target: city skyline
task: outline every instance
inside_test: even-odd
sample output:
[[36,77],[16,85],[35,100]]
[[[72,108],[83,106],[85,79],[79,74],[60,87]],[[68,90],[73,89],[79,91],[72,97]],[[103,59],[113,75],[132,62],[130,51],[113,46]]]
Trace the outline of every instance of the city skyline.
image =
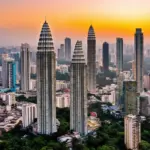
[[46,15],[46,19],[50,24],[50,26],[53,32],[54,38],[54,42],[57,46],[63,41],[65,37],[69,37],[75,41],[78,39],[86,41],[86,38],[88,27],[92,24],[95,30],[96,36],[99,42],[103,42],[106,41],[111,42],[115,42],[115,37],[123,37],[126,44],[127,43],[133,43],[134,41],[133,37],[135,28],[142,28],[143,32],[145,36],[145,43],[147,43],[149,39],[150,33],[150,29],[147,27],[150,22],[149,16],[150,12],[148,5],[150,2],[147,0],[142,1],[138,0],[125,0],[114,0],[113,3],[108,0],[96,0],[95,2],[91,1],[87,1],[83,0],[81,3],[79,0],[75,1],[71,0],[72,1],[66,0],[61,2],[57,0],[55,1],[51,1],[45,0],[44,2],[31,0],[30,3],[24,0],[20,1],[10,1],[6,0],[0,2],[1,13],[0,14],[1,21],[0,26],[0,45],[4,46],[9,44],[10,45],[20,45],[21,41],[27,42],[31,45],[37,45],[38,39],[38,33]]

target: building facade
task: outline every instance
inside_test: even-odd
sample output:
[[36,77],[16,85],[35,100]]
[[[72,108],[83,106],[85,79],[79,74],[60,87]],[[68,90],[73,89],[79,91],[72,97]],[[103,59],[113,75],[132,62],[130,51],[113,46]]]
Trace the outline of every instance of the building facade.
[[56,55],[54,49],[52,37],[50,29],[48,23],[45,21],[42,27],[42,28],[38,45],[37,58],[37,106],[38,132],[41,134],[49,134],[53,133],[57,131],[56,124]]
[[137,82],[135,81],[124,81],[123,84],[123,98],[124,108],[123,106],[124,110],[123,110],[127,116],[129,114],[137,115],[138,108],[136,107],[138,107],[137,94]]
[[143,63],[143,50],[144,52],[143,45],[143,40],[144,42],[143,37],[142,29],[138,28],[137,30],[136,28],[135,39],[135,55],[136,71],[136,76],[137,86],[137,90],[138,92],[142,92],[143,90],[143,66],[144,68]]
[[120,73],[121,72],[123,71],[123,39],[121,38],[117,38],[116,41],[116,61],[117,75],[117,77]]
[[103,45],[103,67],[104,71],[108,71],[109,69],[109,44],[106,42],[104,42]]
[[137,116],[129,114],[130,115],[125,116],[124,121],[124,136],[125,134],[124,141],[127,149],[135,150],[139,150],[139,144],[141,141],[141,125],[139,121],[138,120]]
[[9,58],[11,57],[7,57],[3,59],[2,64],[2,84],[4,88],[8,88],[13,92],[17,91],[16,90],[16,64],[14,60],[15,59]]
[[27,92],[25,91],[29,91],[30,85],[30,78],[31,70],[30,65],[31,63],[30,58],[31,58],[30,53],[31,55],[29,48],[29,44],[25,43],[26,44],[22,44],[21,47],[20,57],[21,63],[21,90]]
[[71,64],[71,81],[70,79],[71,85],[70,110],[70,129],[73,129],[83,135],[86,135],[87,133],[87,69],[85,61],[84,54],[82,48],[82,43],[81,41],[77,41],[74,52]]
[[24,128],[28,126],[32,123],[33,123],[35,118],[37,118],[37,108],[36,104],[30,103],[26,104],[23,104],[22,109],[22,120],[23,126]]
[[94,30],[92,26],[91,25],[88,32],[87,45],[87,60],[88,74],[87,72],[88,76],[88,90],[90,91],[94,91],[96,88],[96,39]]
[[71,39],[69,38],[65,38],[65,60],[70,61],[71,61]]

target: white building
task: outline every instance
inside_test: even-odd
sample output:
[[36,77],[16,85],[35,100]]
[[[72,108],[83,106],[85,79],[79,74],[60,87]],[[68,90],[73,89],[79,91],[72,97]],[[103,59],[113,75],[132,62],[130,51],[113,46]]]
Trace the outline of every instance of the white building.
[[28,126],[32,123],[33,123],[34,119],[37,118],[37,108],[36,104],[30,103],[26,104],[23,104],[22,107],[22,119],[23,127],[27,127]]
[[129,114],[130,115],[125,116],[124,121],[124,136],[125,134],[124,141],[127,149],[135,150],[139,150],[139,144],[141,140],[141,127],[140,122],[139,122],[137,117],[133,115]]
[[56,107],[61,108],[69,107],[70,105],[70,94],[66,93],[62,93],[64,94],[57,94],[56,97]]
[[30,82],[30,88],[28,89],[32,90],[36,90],[36,86],[37,82],[35,79],[31,79]]

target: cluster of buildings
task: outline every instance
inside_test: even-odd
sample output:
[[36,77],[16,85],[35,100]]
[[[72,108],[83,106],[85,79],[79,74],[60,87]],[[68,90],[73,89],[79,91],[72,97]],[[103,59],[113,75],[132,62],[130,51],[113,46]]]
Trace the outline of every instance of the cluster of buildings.
[[57,54],[58,60],[72,61],[71,60],[71,39],[67,37],[66,39],[65,37],[65,42],[64,43],[66,44],[61,44],[59,50],[58,48]]

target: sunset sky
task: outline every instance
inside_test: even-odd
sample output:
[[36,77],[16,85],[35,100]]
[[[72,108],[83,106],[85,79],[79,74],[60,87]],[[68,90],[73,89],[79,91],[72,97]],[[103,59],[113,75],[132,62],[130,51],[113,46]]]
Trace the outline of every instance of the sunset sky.
[[85,41],[87,37],[88,27],[92,24],[96,32],[97,42],[104,42],[102,41],[115,42],[115,37],[123,37],[126,43],[133,43],[133,36],[136,28],[141,27],[144,33],[145,37],[146,44],[150,39],[150,0],[0,0],[0,46],[7,45],[20,45],[20,43],[26,42],[32,45],[37,45],[38,40],[41,28],[46,16],[46,19],[50,26],[54,40],[57,46],[63,41],[65,37],[70,37],[74,40],[81,40]]

